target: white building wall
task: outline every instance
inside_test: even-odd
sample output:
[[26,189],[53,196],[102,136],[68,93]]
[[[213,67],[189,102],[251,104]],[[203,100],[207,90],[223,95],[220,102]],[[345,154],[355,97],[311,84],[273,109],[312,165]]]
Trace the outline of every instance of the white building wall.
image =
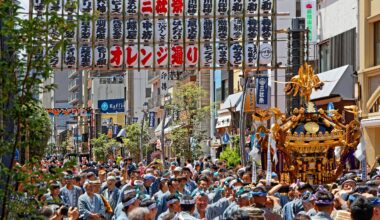
[[94,109],[98,109],[98,100],[116,99],[120,99],[124,98],[124,80],[122,80],[122,83],[118,83],[102,84],[100,83],[101,79],[108,79],[106,78],[112,79],[112,77],[97,77],[92,80],[92,108]]
[[[296,0],[277,0],[277,9],[278,13],[283,12],[287,12],[290,14],[287,16],[277,16],[277,30],[283,29],[287,29],[291,27],[291,22],[292,18],[296,17]],[[286,110],[286,99],[284,91],[284,83],[278,83],[274,82],[274,70],[271,73],[271,106],[280,108],[284,113]],[[288,45],[287,47],[288,42],[283,40],[289,36],[285,33],[283,34],[278,34],[277,37],[279,40],[277,43],[277,62],[279,63],[281,62],[283,66],[287,65],[288,55]],[[278,82],[285,82],[285,77],[286,71],[282,69],[278,69]],[[278,90],[277,99],[277,106],[275,106],[275,87],[276,85]]]
[[319,5],[318,22],[318,31],[319,41],[322,41],[328,39],[344,32],[353,28],[357,27],[358,21],[358,0],[323,0],[325,1],[320,1]]
[[153,87],[149,84],[148,77],[148,70],[144,70],[139,72],[135,71],[133,79],[133,87],[134,91],[133,94],[134,98],[133,113],[134,117],[137,117],[139,121],[143,118],[143,107],[144,103],[148,101],[148,98],[146,98],[146,89]]

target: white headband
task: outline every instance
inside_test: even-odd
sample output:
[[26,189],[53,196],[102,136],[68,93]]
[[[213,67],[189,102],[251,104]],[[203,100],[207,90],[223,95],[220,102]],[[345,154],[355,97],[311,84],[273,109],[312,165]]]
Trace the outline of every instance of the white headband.
[[173,204],[179,201],[179,200],[175,198],[170,200],[165,204],[169,205]]
[[130,200],[124,203],[122,203],[123,205],[123,207],[127,207],[137,201],[137,197],[135,197]]
[[157,207],[156,204],[157,203],[153,203],[147,207],[149,208],[147,209],[153,209]]
[[193,199],[189,200],[181,200],[180,204],[187,205],[191,205],[195,204],[195,200]]

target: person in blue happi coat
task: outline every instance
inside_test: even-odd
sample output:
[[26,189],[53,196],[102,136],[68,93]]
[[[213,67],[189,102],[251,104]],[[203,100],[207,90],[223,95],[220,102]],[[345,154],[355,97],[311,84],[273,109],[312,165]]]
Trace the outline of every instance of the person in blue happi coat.
[[78,202],[79,215],[79,219],[98,219],[105,218],[106,214],[106,212],[104,204],[101,197],[98,194],[94,193],[94,185],[96,181],[87,181],[84,183],[84,187],[86,191],[86,193],[85,193],[79,197]]

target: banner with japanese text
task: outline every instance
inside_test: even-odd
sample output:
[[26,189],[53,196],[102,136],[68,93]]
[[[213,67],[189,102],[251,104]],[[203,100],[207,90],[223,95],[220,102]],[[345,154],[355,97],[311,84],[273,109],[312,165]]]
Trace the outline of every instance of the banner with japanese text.
[[[77,28],[72,31],[66,31],[61,35],[56,30],[51,30],[51,35],[69,40],[68,44],[62,49],[62,53],[57,53],[51,61],[52,68],[61,69],[116,70],[168,70],[235,69],[254,69],[257,64],[264,65],[270,64],[272,60],[272,36],[273,0],[111,0],[78,0],[78,4],[72,0],[57,0],[55,4],[45,5],[44,0],[33,0],[33,15],[42,18],[51,11],[56,11],[67,20],[71,20],[77,24]],[[92,17],[81,16],[87,13]],[[49,46],[55,45],[53,40]]]

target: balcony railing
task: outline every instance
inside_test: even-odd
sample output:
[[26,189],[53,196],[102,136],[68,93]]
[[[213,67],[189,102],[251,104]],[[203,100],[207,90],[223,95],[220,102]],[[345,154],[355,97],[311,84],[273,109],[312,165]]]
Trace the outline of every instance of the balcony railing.
[[69,91],[73,91],[75,89],[79,87],[79,79],[73,79],[75,80],[71,80],[69,83],[69,86],[68,87]]
[[80,97],[79,98],[79,93],[77,92],[73,93],[72,92],[69,96],[69,99],[68,100],[69,104],[72,104],[78,102]]

